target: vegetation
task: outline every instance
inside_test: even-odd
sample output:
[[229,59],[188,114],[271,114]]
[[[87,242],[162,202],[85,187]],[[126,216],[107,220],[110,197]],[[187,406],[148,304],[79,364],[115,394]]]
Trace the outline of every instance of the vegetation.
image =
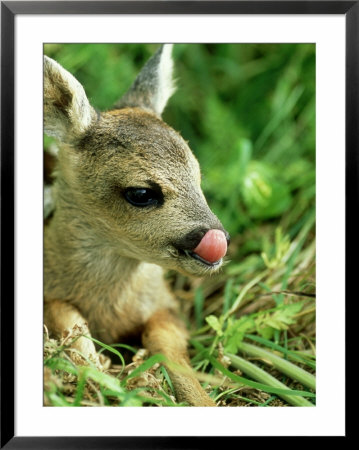
[[[228,262],[220,274],[205,280],[191,279],[176,273],[168,273],[168,280],[181,303],[183,317],[192,333],[190,347],[193,367],[211,396],[220,406],[311,406],[315,404],[315,206],[315,46],[311,44],[210,44],[206,45],[178,44],[173,48],[178,89],[165,110],[164,119],[184,136],[199,160],[203,175],[202,186],[209,204],[231,235]],[[150,357],[141,349],[118,343],[109,349],[118,360],[105,374],[92,367],[75,367],[66,350],[71,340],[61,342],[50,339],[45,335],[45,403],[51,405],[112,405],[116,406],[151,405],[177,406],[171,382],[159,355]],[[102,110],[109,109],[128,88],[143,64],[156,49],[157,45],[127,44],[53,44],[45,46],[45,53],[58,61],[82,82],[93,105]],[[45,138],[45,151],[51,141]]]

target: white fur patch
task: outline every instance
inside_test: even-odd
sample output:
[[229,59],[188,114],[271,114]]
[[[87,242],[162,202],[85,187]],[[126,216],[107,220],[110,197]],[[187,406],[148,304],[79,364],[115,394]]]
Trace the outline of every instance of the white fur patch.
[[43,199],[44,205],[44,219],[48,218],[55,208],[55,204],[52,191],[52,186],[48,185],[44,185],[44,195]]
[[158,89],[155,101],[155,109],[158,114],[162,113],[166,105],[168,100],[175,91],[174,81],[172,76],[173,72],[173,61],[171,55],[173,44],[165,44],[162,51],[160,63],[158,67]]

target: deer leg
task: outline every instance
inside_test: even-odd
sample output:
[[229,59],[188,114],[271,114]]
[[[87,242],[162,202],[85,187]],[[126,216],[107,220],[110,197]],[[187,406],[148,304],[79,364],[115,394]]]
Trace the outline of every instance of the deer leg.
[[166,366],[175,389],[178,401],[183,401],[188,403],[192,406],[216,406],[215,404],[205,392],[198,381],[191,372],[187,350],[187,333],[184,326],[176,316],[169,310],[160,310],[152,315],[150,319],[146,322],[142,337],[144,346],[149,350],[151,354],[161,353],[171,362],[184,368],[186,373],[181,373],[181,371],[176,371],[170,364]]
[[[82,316],[75,306],[60,300],[45,302],[44,311],[44,321],[50,332],[60,339],[64,339],[74,337],[78,334],[84,335],[77,338],[71,345],[70,351],[71,357],[75,363],[81,365],[86,364],[86,359],[88,359],[96,364],[97,367],[103,369],[103,364],[107,366],[108,362],[104,360],[98,355],[93,341],[83,336],[91,336],[86,320]],[[71,349],[76,350],[71,352]]]

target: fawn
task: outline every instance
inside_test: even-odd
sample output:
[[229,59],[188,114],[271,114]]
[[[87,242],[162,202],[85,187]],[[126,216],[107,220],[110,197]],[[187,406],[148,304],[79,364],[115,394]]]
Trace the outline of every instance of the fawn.
[[[187,144],[179,134],[162,121],[161,114],[173,91],[171,45],[165,43],[147,62],[128,91],[112,111],[97,113],[90,104],[83,87],[74,77],[55,61],[44,56],[44,131],[60,142],[54,190],[55,211],[49,225],[45,227],[44,246],[44,313],[45,323],[52,335],[63,336],[75,327],[81,327],[84,333],[109,344],[134,335],[141,335],[143,344],[152,354],[161,353],[169,360],[187,369],[186,371],[176,370],[169,363],[168,368],[178,400],[194,406],[216,406],[190,371],[187,349],[187,331],[176,314],[176,302],[163,278],[164,269],[174,269],[188,275],[201,276],[215,272],[220,268],[227,250],[228,234],[208,206],[201,190],[199,165]],[[81,337],[73,344],[85,356],[101,367],[101,363],[92,340]]]

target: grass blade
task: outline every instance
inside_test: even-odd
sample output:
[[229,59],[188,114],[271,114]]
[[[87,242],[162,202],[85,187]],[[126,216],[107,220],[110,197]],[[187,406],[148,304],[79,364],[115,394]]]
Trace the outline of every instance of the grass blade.
[[194,297],[194,311],[196,324],[196,328],[200,328],[203,324],[203,316],[204,296],[202,287],[201,287],[197,289],[196,289]]
[[73,406],[81,406],[81,402],[83,398],[86,384],[86,379],[85,372],[82,372],[80,376],[79,375],[78,380],[76,392],[75,399],[73,403]]
[[65,371],[66,372],[73,375],[78,375],[78,370],[75,365],[74,365],[70,362],[62,358],[57,357],[53,357],[48,359],[44,362],[45,366],[49,367],[52,371],[57,370]]
[[224,318],[226,319],[236,311],[239,307],[240,306],[243,299],[249,290],[257,284],[269,273],[269,269],[265,269],[264,271],[260,273],[257,277],[254,278],[249,282],[242,288],[240,293],[229,310],[224,314]]
[[163,365],[161,368],[161,371],[164,376],[165,380],[166,380],[169,387],[170,388],[173,395],[174,396],[176,396],[174,387],[172,382],[165,367]]
[[247,343],[241,342],[238,348],[243,352],[251,356],[262,358],[271,362],[275,368],[279,370],[284,374],[288,376],[292,379],[301,383],[311,389],[315,390],[316,386],[316,380],[314,376],[306,371],[284,359],[278,356],[273,353],[261,348]]
[[285,385],[264,371],[253,364],[236,355],[228,354],[226,355],[230,357],[233,366],[247,374],[252,378],[257,380],[262,383],[265,383],[271,387],[270,391],[267,387],[267,392],[274,393],[289,403],[294,406],[314,406],[311,402],[300,396],[315,397],[314,394],[302,391],[289,390]]
[[112,353],[119,357],[123,367],[126,365],[123,357],[121,353],[116,350],[116,349],[109,345],[105,344],[98,340],[92,337],[84,335],[84,337],[85,337],[91,340],[98,345],[104,349],[107,350]]
[[274,350],[276,350],[282,353],[294,361],[304,364],[313,369],[317,368],[315,362],[309,360],[293,351],[287,349],[267,339],[258,336],[246,334],[245,337],[249,339],[264,345]]
[[149,369],[154,365],[158,363],[166,361],[166,359],[163,355],[159,354],[157,354],[150,357],[126,377],[122,380],[122,384],[125,384],[127,381],[129,379],[137,376]]
[[[246,385],[266,392],[275,394],[286,400],[287,402],[296,406],[314,406],[302,397],[310,397],[314,398],[315,394],[306,391],[292,390],[264,371],[251,363],[235,355],[229,354],[228,355],[231,359],[233,366],[241,370],[259,382],[250,380],[235,374],[227,369],[206,351],[205,355],[212,365],[214,367],[232,380],[242,385]],[[203,349],[203,346],[197,342],[193,340],[190,342],[198,349]]]
[[112,376],[106,374],[92,367],[83,366],[79,368],[79,377],[84,377],[85,379],[89,378],[96,382],[100,385],[117,393],[121,395],[125,394],[124,388],[123,390],[118,379]]

